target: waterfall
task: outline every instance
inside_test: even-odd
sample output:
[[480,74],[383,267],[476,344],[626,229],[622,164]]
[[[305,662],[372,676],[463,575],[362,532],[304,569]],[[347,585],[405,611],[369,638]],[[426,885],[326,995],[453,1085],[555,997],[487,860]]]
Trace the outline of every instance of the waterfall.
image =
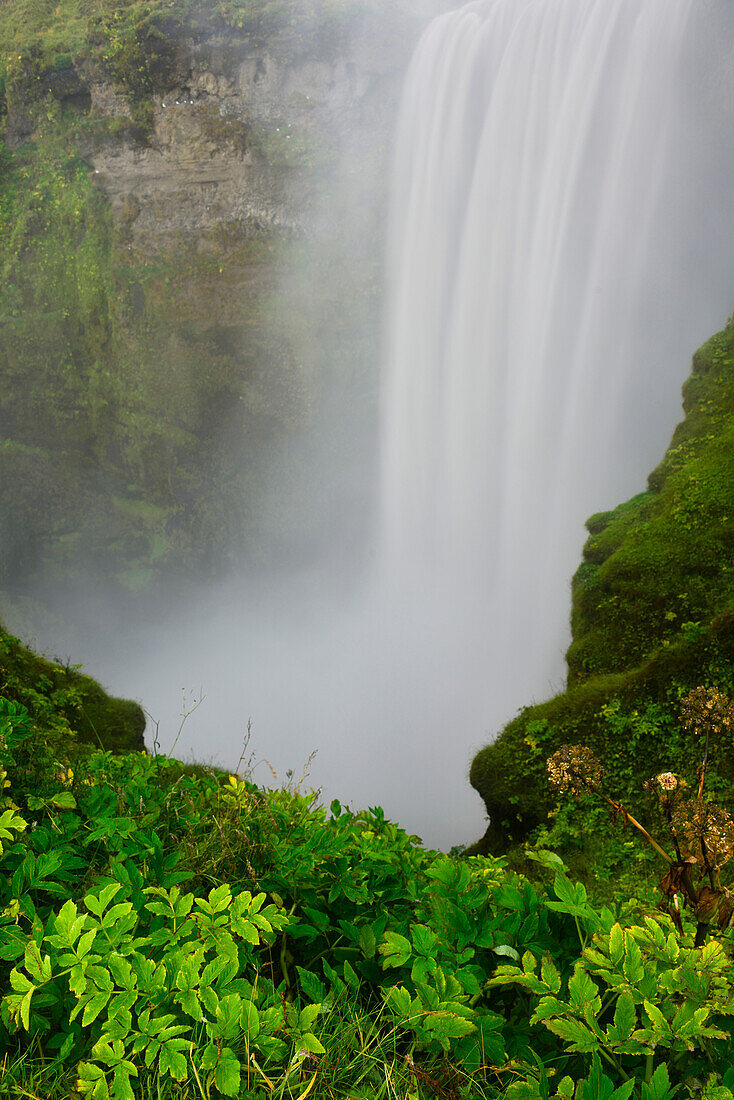
[[[733,5],[730,0],[479,0],[428,25],[408,74],[398,133],[390,231],[380,535],[374,576],[364,584],[364,556],[333,549],[347,541],[330,526],[324,533],[328,562],[205,586],[145,628],[123,628],[120,609],[103,623],[104,647],[86,634],[78,655],[119,693],[140,697],[162,724],[163,747],[201,759],[202,750],[237,768],[239,735],[252,717],[256,758],[269,761],[281,777],[319,750],[308,780],[354,808],[380,804],[391,818],[442,848],[473,840],[484,830],[483,807],[466,780],[472,752],[487,743],[517,708],[562,688],[571,574],[579,562],[586,517],[642,490],[680,415],[679,391],[695,347],[724,324],[734,297],[734,216],[730,196],[734,167]],[[181,684],[207,698],[178,737]],[[346,472],[332,463],[322,470],[326,485]],[[124,657],[108,645],[111,637],[126,647]],[[254,777],[270,781],[264,764]]]
[[643,489],[645,475],[660,459],[680,412],[679,390],[696,345],[722,325],[731,308],[732,282],[727,240],[732,224],[724,161],[710,111],[711,69],[716,68],[716,36],[710,25],[722,5],[690,0],[478,0],[436,19],[422,36],[408,74],[397,135],[389,255],[390,299],[384,403],[382,568],[396,593],[410,589],[439,606],[435,618],[456,652],[457,691],[474,697],[476,723],[483,709],[487,735],[518,706],[545,697],[562,684],[571,576],[580,559],[584,519]]

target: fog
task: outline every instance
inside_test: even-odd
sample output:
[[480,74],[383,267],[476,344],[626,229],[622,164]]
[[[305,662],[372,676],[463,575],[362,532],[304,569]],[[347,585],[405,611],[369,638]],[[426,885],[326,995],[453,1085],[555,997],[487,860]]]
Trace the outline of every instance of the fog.
[[[463,146],[469,128],[443,132],[429,159],[393,169],[375,134],[344,133],[338,160],[312,183],[311,233],[286,262],[271,319],[274,331],[304,342],[303,354],[324,381],[311,422],[288,439],[264,479],[272,515],[264,552],[221,575],[122,599],[90,575],[86,591],[39,583],[30,595],[47,610],[26,633],[46,652],[79,663],[115,694],[140,699],[151,718],[146,742],[174,755],[235,769],[244,751],[258,783],[292,782],[357,808],[376,805],[428,844],[446,849],[479,838],[486,825],[483,806],[467,782],[470,759],[519,708],[562,690],[571,574],[581,554],[584,517],[641,490],[679,415],[678,391],[696,345],[723,325],[734,297],[734,263],[727,254],[734,218],[729,201],[734,83],[728,49],[732,27],[724,0],[696,5],[643,0],[651,19],[641,44],[631,5],[616,4],[618,48],[659,77],[634,83],[638,72],[612,55],[604,69],[594,127],[585,140],[573,111],[557,126],[569,139],[547,148],[536,104],[549,105],[544,73],[554,85],[599,44],[565,22],[573,64],[564,60],[561,30],[548,60],[538,46],[523,79],[537,99],[502,100],[485,87],[487,115],[471,122],[480,131],[489,115],[519,111],[482,152]],[[512,70],[518,34],[547,36],[546,15],[533,23],[533,11],[600,8],[538,0],[483,0],[457,22],[451,14],[433,35],[428,74],[419,57],[410,74],[401,135],[463,124],[455,95],[468,95],[475,116],[477,91],[457,46],[465,38],[480,82],[490,83],[493,56],[502,74]],[[535,142],[531,159],[495,193],[496,164]],[[421,371],[434,370],[444,388],[424,420]],[[541,241],[527,226],[536,215],[561,228],[558,239]],[[543,346],[503,327],[509,314],[536,338],[538,317],[546,324]],[[359,302],[364,269],[380,284],[368,309]],[[460,399],[445,380],[463,373],[468,387]],[[357,343],[361,360],[351,371],[338,368]],[[385,235],[388,202],[393,204],[390,260]],[[571,176],[578,182],[579,206],[562,185]],[[612,161],[601,159],[599,136],[612,147]],[[522,383],[508,401],[513,370]],[[436,282],[444,279],[444,297],[435,302]],[[441,171],[435,197],[422,202]],[[467,329],[460,318],[475,298]],[[491,388],[477,381],[485,364]],[[518,253],[521,234],[535,242]],[[620,225],[631,247],[619,247]],[[596,188],[609,203],[595,207]],[[528,184],[542,178],[543,195]]]

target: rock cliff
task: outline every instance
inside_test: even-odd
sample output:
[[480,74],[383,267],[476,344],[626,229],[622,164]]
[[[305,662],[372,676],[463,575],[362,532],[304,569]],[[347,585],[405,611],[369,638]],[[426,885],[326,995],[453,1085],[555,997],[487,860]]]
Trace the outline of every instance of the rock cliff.
[[[325,29],[318,24],[296,34],[281,22],[258,34],[211,18],[97,23],[86,29],[74,56],[33,45],[6,59],[0,247],[4,289],[0,298],[0,371],[8,381],[0,398],[0,524],[4,530],[0,586],[18,592],[41,576],[66,578],[84,570],[136,589],[180,569],[223,570],[238,555],[263,560],[290,541],[307,542],[321,523],[319,493],[307,454],[334,374],[354,417],[344,434],[368,433],[373,415],[384,186],[392,118],[402,72],[421,22],[396,10],[390,18],[361,15]],[[280,485],[293,484],[291,501],[279,500]]]
[[[648,490],[610,512],[590,517],[582,562],[573,580],[572,643],[567,653],[568,689],[547,702],[525,708],[473,761],[470,780],[486,803],[490,825],[479,849],[497,851],[533,835],[560,848],[586,872],[591,853],[600,854],[593,835],[609,834],[607,808],[587,802],[559,804],[547,781],[546,759],[563,744],[589,745],[605,766],[609,790],[634,812],[644,813],[648,799],[642,788],[646,778],[664,771],[696,774],[701,746],[682,726],[679,717],[681,697],[699,685],[714,686],[734,697],[734,395],[734,328],[732,323],[695,353],[692,373],[683,390],[685,414],[660,465],[649,475]],[[734,768],[731,738],[712,748],[710,784],[719,797],[730,797]],[[616,857],[629,855],[622,839]],[[615,860],[609,842],[605,854]]]

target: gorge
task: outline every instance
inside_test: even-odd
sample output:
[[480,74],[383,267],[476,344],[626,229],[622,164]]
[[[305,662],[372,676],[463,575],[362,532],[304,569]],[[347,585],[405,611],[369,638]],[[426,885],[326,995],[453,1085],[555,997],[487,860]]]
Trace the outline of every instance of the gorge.
[[[35,302],[35,332],[23,327],[22,292],[49,270],[10,258],[3,367],[14,383],[3,408],[7,612],[46,649],[71,653],[115,691],[138,697],[161,723],[163,750],[175,741],[181,684],[205,700],[183,726],[176,750],[235,766],[249,717],[256,751],[282,776],[318,749],[309,780],[355,805],[376,803],[430,843],[447,847],[481,833],[483,811],[464,778],[470,757],[520,706],[562,687],[568,592],[586,517],[639,490],[670,436],[691,352],[729,315],[734,281],[728,184],[734,163],[732,16],[725,1],[479,0],[432,21],[416,50],[404,92],[392,188],[380,461],[376,439],[380,234],[386,215],[380,180],[397,85],[417,24],[373,43],[376,17],[333,46],[316,35],[292,54],[275,37],[257,45],[233,31],[175,35],[165,76],[135,94],[91,55],[74,63],[66,98],[39,98],[47,117],[32,116],[31,60],[11,88],[6,132],[16,172],[23,172],[24,139],[63,161],[72,95],[83,100],[84,130],[72,137],[98,190],[85,194],[110,257],[109,277],[75,275],[71,298]],[[38,548],[39,570],[18,581],[30,544]],[[42,408],[17,396],[42,361],[33,389]],[[56,287],[67,286],[69,255],[54,268]],[[76,244],[89,245],[89,223],[75,226]],[[520,769],[500,754],[511,786]],[[73,457],[56,481],[59,454]],[[175,581],[154,587],[169,568]]]

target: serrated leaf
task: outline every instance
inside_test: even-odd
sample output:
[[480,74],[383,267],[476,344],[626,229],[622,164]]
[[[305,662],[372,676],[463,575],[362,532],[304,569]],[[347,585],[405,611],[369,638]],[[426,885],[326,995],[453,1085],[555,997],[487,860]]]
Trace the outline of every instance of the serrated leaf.
[[621,962],[624,956],[625,950],[623,929],[619,923],[615,923],[610,931],[609,948],[609,952],[611,961],[614,966],[618,966]]
[[598,1039],[585,1025],[577,1021],[564,1019],[543,1020],[546,1027],[570,1045],[569,1050],[581,1053],[589,1053],[595,1051],[598,1047]]
[[509,957],[516,961],[520,962],[520,956],[517,950],[509,944],[502,944],[493,948],[493,953],[499,956]]
[[24,963],[26,969],[33,979],[41,985],[51,980],[52,970],[50,955],[42,956],[38,947],[35,942],[31,941],[27,945],[25,950]]
[[383,942],[379,945],[379,953],[384,957],[383,968],[404,966],[411,956],[412,950],[410,942],[402,935],[392,932],[386,932]]
[[561,977],[555,965],[549,955],[546,955],[541,962],[541,978],[554,994],[559,993],[561,986]]
[[11,986],[16,992],[24,994],[30,989],[31,991],[34,987],[33,984],[27,976],[16,969],[13,969],[10,974],[10,982]]
[[624,933],[625,947],[625,952],[622,969],[625,978],[630,984],[635,985],[639,983],[644,977],[645,973],[644,965],[640,948],[633,936],[628,931]]
[[308,1031],[312,1028],[313,1024],[318,1016],[321,1008],[321,1004],[313,1004],[305,1007],[300,1012],[298,1025],[300,1030],[304,1031]]
[[368,959],[373,958],[376,952],[377,944],[375,933],[373,929],[370,925],[363,925],[359,931],[359,943],[363,956]]
[[568,1005],[555,997],[545,996],[540,1001],[530,1019],[531,1024],[556,1017],[564,1017],[568,1011]]
[[650,1021],[652,1028],[659,1033],[667,1037],[671,1035],[671,1029],[668,1021],[660,1009],[646,999],[643,1003],[644,1010]]
[[630,992],[624,992],[619,997],[615,1008],[614,1023],[614,1041],[625,1041],[630,1038],[637,1022],[637,1014],[634,1000]]
[[665,1064],[661,1063],[653,1074],[649,1083],[642,1083],[642,1100],[668,1100],[670,1089],[670,1083],[668,1070]]
[[410,1017],[411,1011],[411,997],[409,991],[404,987],[392,987],[386,995],[386,1002],[395,1013],[404,1018]]
[[122,883],[110,883],[101,889],[99,893],[95,892],[87,894],[84,898],[84,903],[88,910],[99,918],[110,903],[122,888]]
[[186,1081],[188,1077],[188,1067],[185,1055],[183,1051],[191,1045],[185,1040],[174,1040],[161,1046],[158,1056],[158,1062],[159,1070],[162,1075],[168,1074],[177,1081]]
[[597,987],[581,962],[577,962],[574,968],[574,972],[569,982],[569,994],[571,1002],[577,1010],[583,1011],[584,1005],[599,1000]]
[[110,999],[111,994],[108,992],[100,992],[92,996],[85,1004],[82,1020],[82,1026],[86,1026],[94,1021],[107,1004]]
[[68,810],[75,809],[77,804],[75,798],[71,792],[66,791],[64,792],[60,792],[52,796],[50,802],[59,809]]
[[297,1053],[301,1051],[306,1051],[315,1054],[325,1054],[325,1049],[321,1042],[311,1032],[300,1035],[297,1042],[298,1049]]
[[258,1036],[260,1032],[260,1019],[258,1011],[256,1007],[252,1001],[245,1001],[242,1006],[241,1025],[243,1031],[248,1042],[254,1041]]
[[34,990],[32,987],[23,997],[20,1007],[20,1015],[23,1026],[27,1032],[30,1028],[30,1010],[31,1000]]
[[302,991],[313,1003],[321,1003],[326,999],[327,991],[322,982],[310,971],[300,967],[296,967],[299,979],[299,984]]
[[422,925],[413,925],[411,928],[411,935],[413,946],[413,950],[418,954],[434,959],[436,952],[438,940],[436,934],[426,926]]
[[214,1073],[215,1083],[220,1092],[227,1096],[236,1097],[240,1090],[240,1078],[241,1070],[240,1063],[231,1048],[223,1047]]

